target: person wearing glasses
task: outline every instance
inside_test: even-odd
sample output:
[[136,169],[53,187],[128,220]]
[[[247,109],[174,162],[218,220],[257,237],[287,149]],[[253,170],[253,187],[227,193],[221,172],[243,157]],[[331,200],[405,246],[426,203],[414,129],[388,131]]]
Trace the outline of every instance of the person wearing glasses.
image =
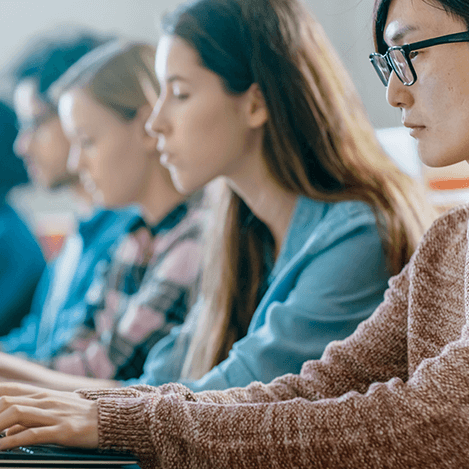
[[[0,429],[10,429],[0,443],[1,449],[32,442],[53,442],[77,446],[127,449],[140,455],[142,467],[302,467],[359,469],[366,468],[465,468],[469,459],[469,361],[468,240],[469,206],[463,205],[441,216],[424,235],[409,263],[391,281],[384,300],[369,319],[362,323],[349,338],[329,344],[320,360],[307,361],[299,374],[282,376],[268,384],[254,383],[244,388],[194,393],[178,383],[155,388],[136,386],[126,390],[81,391],[75,394],[52,392],[17,385],[1,386],[0,391],[4,397],[0,414]],[[375,40],[380,78],[385,80],[388,103],[401,110],[403,122],[416,139],[421,160],[435,167],[469,160],[469,43],[448,41],[421,49],[414,46],[425,41],[466,32],[469,25],[469,3],[450,0],[375,0]],[[403,57],[396,63],[393,58],[395,47],[402,47]],[[288,7],[306,17],[302,8],[289,0]],[[284,15],[281,25],[292,25],[292,16]],[[64,438],[63,430],[70,428],[73,422],[77,429]],[[305,30],[296,27],[300,37],[314,37]],[[283,0],[270,0],[269,4],[280,4]],[[128,421],[132,421],[132,432],[128,431]],[[274,36],[277,49],[280,36]]]
[[[43,273],[35,291],[30,309],[19,326],[10,331],[0,331],[0,350],[9,353],[20,353],[24,356],[36,360],[48,360],[75,328],[82,325],[86,312],[85,296],[91,285],[100,261],[109,262],[112,246],[138,216],[137,209],[103,210],[97,207],[89,217],[83,217],[79,222],[77,231],[69,237],[58,257],[49,264]],[[59,35],[50,33],[34,38],[34,44],[29,45],[21,53],[11,72],[15,82],[14,93],[14,107],[16,112],[18,130],[14,144],[14,151],[24,162],[31,180],[35,183],[51,190],[65,186],[72,187],[80,198],[85,194],[76,175],[69,172],[67,166],[70,145],[61,128],[56,105],[49,99],[48,92],[53,83],[84,55],[108,40],[79,30]]]
[[[68,167],[78,172],[85,188],[97,203],[110,209],[135,204],[142,213],[119,239],[108,264],[100,261],[100,270],[82,301],[87,305],[84,323],[66,332],[68,336],[61,347],[42,365],[0,353],[0,377],[29,381],[71,390],[88,385],[99,387],[117,385],[117,381],[140,377],[148,351],[170,332],[173,327],[182,323],[192,303],[201,269],[204,224],[210,212],[205,206],[204,190],[181,195],[174,186],[169,171],[160,164],[156,138],[146,134],[145,125],[157,96],[158,84],[154,69],[155,47],[149,44],[132,41],[116,40],[96,48],[74,64],[55,82],[51,91],[57,104],[62,128],[70,143]],[[42,349],[50,340],[50,336],[39,331],[37,342]]]
[[10,190],[14,187],[28,182],[28,176],[22,162],[16,156],[13,151],[13,143],[17,134],[15,113],[6,102],[0,102],[0,156],[1,160],[0,185],[0,292],[2,300],[0,304],[0,334],[7,334],[13,327],[18,327],[22,319],[29,311],[31,306],[33,295],[45,266],[45,261],[37,241],[9,198]]
[[14,146],[15,152],[24,162],[32,180],[47,188],[51,189],[78,182],[77,174],[71,174],[67,169],[67,159],[69,148],[69,144],[62,131],[56,107],[50,100],[47,93],[51,85],[75,62],[85,54],[106,40],[88,33],[76,32],[66,36],[45,35],[41,38],[35,38],[33,45],[26,47],[24,52],[19,54],[18,62],[14,64],[12,75],[15,82],[14,93],[14,105],[18,120],[18,127],[19,131]]

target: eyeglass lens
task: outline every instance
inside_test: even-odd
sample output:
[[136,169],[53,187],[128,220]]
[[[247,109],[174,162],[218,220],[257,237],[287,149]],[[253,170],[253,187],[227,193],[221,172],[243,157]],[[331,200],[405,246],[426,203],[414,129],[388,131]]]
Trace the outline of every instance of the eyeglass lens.
[[411,85],[415,79],[412,69],[408,62],[404,53],[401,49],[395,48],[397,49],[389,49],[386,55],[383,55],[376,53],[370,55],[370,59],[380,79],[385,86],[387,86],[392,71],[395,71],[400,80],[406,85]]
[[373,54],[370,58],[373,65],[380,79],[385,86],[387,86],[390,76],[391,70],[384,56],[376,54]]
[[403,83],[408,84],[412,83],[414,79],[413,75],[405,56],[402,50],[398,49],[390,49],[389,52],[389,57],[395,68],[396,72]]

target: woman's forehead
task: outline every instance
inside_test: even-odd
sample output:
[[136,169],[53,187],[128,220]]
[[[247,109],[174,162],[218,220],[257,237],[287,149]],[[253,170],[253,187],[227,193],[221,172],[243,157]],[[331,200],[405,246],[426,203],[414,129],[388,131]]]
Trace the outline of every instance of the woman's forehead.
[[188,70],[193,73],[192,69],[200,66],[197,52],[183,40],[176,36],[163,36],[159,42],[157,51],[155,67],[156,73],[160,82],[166,80],[171,79],[174,75],[180,78],[184,77]]

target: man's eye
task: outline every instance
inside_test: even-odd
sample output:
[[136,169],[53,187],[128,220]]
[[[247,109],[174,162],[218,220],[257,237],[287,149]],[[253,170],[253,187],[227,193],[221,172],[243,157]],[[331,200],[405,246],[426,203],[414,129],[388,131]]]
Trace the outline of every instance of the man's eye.
[[419,51],[412,51],[409,53],[409,57],[411,60],[415,58],[419,53]]

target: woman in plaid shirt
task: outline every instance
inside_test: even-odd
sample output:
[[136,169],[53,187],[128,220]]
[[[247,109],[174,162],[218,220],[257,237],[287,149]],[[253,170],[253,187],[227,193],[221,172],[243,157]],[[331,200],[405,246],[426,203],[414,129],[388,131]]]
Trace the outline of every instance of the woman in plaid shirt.
[[[103,261],[96,266],[94,279],[86,295],[87,313],[84,324],[77,330],[65,330],[62,343],[66,344],[57,353],[43,361],[48,367],[63,372],[64,385],[75,387],[87,376],[105,384],[107,380],[136,378],[141,375],[144,361],[151,347],[169,332],[173,326],[182,323],[190,306],[191,294],[200,270],[203,215],[202,195],[199,191],[190,196],[180,194],[173,186],[169,172],[160,163],[155,139],[145,132],[145,123],[151,112],[149,89],[159,89],[154,72],[155,47],[146,44],[116,41],[102,46],[75,64],[55,85],[51,94],[59,101],[59,113],[65,133],[71,143],[68,168],[79,174],[84,186],[97,204],[110,208],[136,204],[141,211],[119,242],[110,262]],[[18,379],[36,381],[44,378],[43,369],[21,359],[21,365],[16,366],[16,357],[4,356],[5,364],[11,360]],[[42,343],[54,335],[54,324],[38,332]]]

